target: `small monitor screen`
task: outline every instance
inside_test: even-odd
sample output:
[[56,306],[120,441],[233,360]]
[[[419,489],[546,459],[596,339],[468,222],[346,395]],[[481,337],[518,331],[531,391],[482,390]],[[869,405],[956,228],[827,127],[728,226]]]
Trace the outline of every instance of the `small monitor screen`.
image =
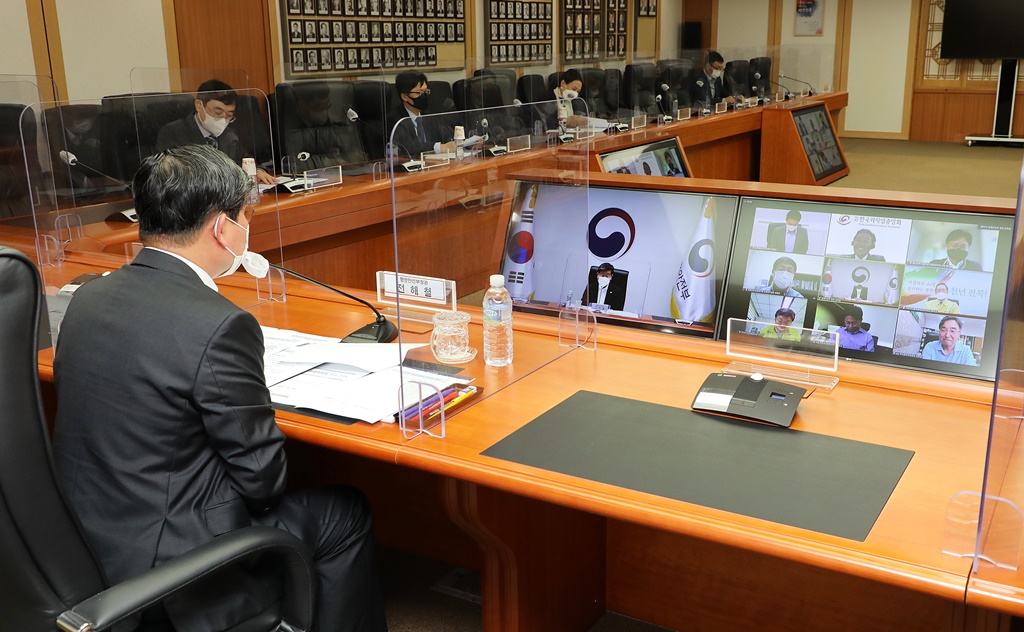
[[649,175],[679,177],[689,177],[678,141],[674,137],[652,143],[601,154],[601,160],[604,171],[608,173],[618,173],[640,175]]
[[557,184],[518,182],[511,212],[501,269],[518,310],[557,312],[568,303],[591,306],[600,320],[673,333],[709,336],[713,335],[737,206],[737,197],[598,187],[583,188]]
[[742,198],[722,316],[779,324],[839,332],[841,357],[992,380],[997,360],[1003,306],[1012,241],[1013,216],[803,202],[772,199]]
[[802,144],[811,166],[815,182],[841,170],[846,166],[832,127],[829,117],[823,104],[813,106],[793,111],[793,118]]

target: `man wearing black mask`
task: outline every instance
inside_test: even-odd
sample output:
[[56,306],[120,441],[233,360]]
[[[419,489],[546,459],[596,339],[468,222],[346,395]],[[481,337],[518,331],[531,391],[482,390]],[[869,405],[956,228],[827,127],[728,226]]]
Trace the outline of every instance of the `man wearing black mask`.
[[960,229],[955,229],[948,234],[945,241],[946,245],[946,258],[932,260],[928,264],[945,267],[973,271],[983,271],[979,263],[967,259],[974,237],[967,231]]
[[428,111],[430,92],[425,74],[417,71],[405,71],[396,76],[395,85],[404,109],[396,113],[396,119],[402,119],[394,129],[393,140],[395,150],[416,159],[424,152],[455,152],[455,144],[451,140],[452,132],[439,117],[424,116]]

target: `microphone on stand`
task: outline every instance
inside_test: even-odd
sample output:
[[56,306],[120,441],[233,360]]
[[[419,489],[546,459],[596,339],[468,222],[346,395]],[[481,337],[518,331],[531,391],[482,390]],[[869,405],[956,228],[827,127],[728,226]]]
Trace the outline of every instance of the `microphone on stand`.
[[123,186],[129,191],[132,186],[127,182],[98,170],[84,163],[80,162],[75,154],[65,150],[61,150],[58,154],[61,161],[70,167],[79,166],[84,168],[98,175],[114,181]]
[[376,316],[375,322],[358,329],[342,339],[342,343],[386,343],[395,339],[398,335],[398,328],[383,315],[368,301],[284,267],[269,263],[262,255],[248,251],[243,256],[242,266],[248,273],[257,278],[265,277],[270,267],[331,291],[362,304],[372,310]]
[[809,83],[791,76],[786,76],[781,70],[779,74],[780,79],[789,79],[808,86],[808,95],[814,95],[815,93],[812,84]]

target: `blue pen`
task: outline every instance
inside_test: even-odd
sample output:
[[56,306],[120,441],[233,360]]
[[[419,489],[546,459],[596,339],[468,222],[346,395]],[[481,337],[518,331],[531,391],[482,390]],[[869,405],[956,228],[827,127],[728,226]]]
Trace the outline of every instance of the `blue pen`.
[[419,402],[409,405],[403,412],[403,417],[407,420],[416,416],[419,412],[421,408],[425,410],[444,397],[458,389],[458,387],[451,387],[441,391],[440,396],[436,393]]

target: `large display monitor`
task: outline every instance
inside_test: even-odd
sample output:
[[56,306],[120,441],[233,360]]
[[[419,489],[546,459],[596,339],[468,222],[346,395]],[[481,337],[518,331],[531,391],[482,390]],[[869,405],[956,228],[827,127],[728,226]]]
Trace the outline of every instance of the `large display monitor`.
[[618,324],[709,337],[713,334],[737,208],[737,197],[590,186],[588,195],[581,196],[578,188],[560,184],[521,181],[517,183],[505,243],[502,270],[518,310],[556,313],[568,302],[592,306],[600,320],[610,320]]
[[684,154],[676,136],[654,142],[600,154],[600,159],[603,170],[607,173],[615,173],[679,177],[692,177]]
[[[825,203],[742,197],[721,316],[772,323],[778,318],[798,326],[839,332],[841,357],[993,380],[1000,341],[1001,321],[1012,242],[1013,216]],[[751,326],[750,335],[767,335]]]

